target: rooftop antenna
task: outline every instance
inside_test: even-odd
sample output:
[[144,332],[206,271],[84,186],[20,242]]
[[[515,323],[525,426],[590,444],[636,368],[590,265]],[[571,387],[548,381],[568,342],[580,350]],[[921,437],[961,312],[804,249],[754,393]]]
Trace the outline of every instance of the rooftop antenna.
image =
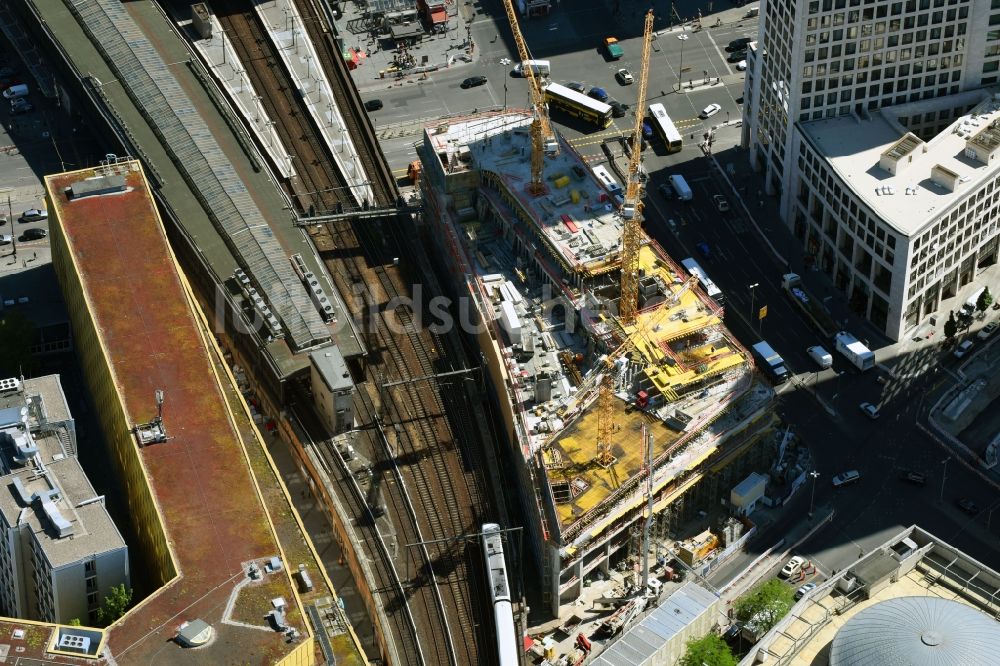
[[153,421],[143,424],[138,425],[132,430],[138,435],[141,446],[165,442],[169,439],[166,432],[162,416],[164,397],[164,391],[160,389],[156,389],[154,395],[157,408],[157,415]]

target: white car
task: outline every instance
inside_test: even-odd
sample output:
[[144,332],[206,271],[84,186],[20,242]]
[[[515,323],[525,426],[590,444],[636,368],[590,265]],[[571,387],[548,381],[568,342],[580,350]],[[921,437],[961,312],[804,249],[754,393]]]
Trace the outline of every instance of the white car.
[[742,60],[736,64],[736,66],[737,70],[741,71],[745,71],[747,68],[747,64],[746,60]]
[[793,556],[783,567],[779,575],[784,578],[788,578],[800,572],[803,567],[808,563],[802,556]]
[[803,584],[795,593],[793,599],[798,600],[804,596],[817,587],[817,584],[812,582]]
[[629,85],[634,82],[634,78],[630,71],[626,69],[619,69],[616,74],[617,78],[622,85]]
[[724,213],[730,211],[730,207],[724,196],[718,194],[713,196],[713,201],[719,213]]
[[955,358],[962,358],[969,353],[974,344],[972,340],[965,340],[954,350],[953,354]]
[[995,321],[989,323],[982,329],[977,333],[977,337],[981,340],[986,340],[1000,327],[1000,323]]
[[869,402],[862,402],[859,406],[860,410],[869,418],[872,420],[877,420],[880,416],[879,410],[877,406]]
[[854,483],[860,480],[860,473],[856,470],[848,470],[832,477],[831,482],[833,486],[837,488]]
[[721,105],[714,103],[706,106],[699,115],[700,119],[706,119],[718,113],[721,109]]

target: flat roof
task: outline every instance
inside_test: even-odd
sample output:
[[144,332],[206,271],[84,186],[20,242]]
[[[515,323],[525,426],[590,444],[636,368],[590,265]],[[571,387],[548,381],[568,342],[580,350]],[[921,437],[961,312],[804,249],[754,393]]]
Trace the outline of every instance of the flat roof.
[[331,345],[325,348],[310,353],[310,359],[330,391],[349,390],[353,388],[354,384],[342,354],[336,345]]
[[[967,143],[977,143],[987,150],[995,150],[1000,132],[983,131],[1000,119],[1000,102],[994,96],[1000,88],[986,88],[933,99],[884,108],[864,120],[852,115],[800,123],[799,127],[805,138],[829,164],[854,194],[895,230],[905,236],[916,234],[929,222],[940,217],[987,179],[995,175],[1000,163],[985,164],[966,154]],[[925,142],[910,134],[899,120],[937,110],[974,107],[929,141]],[[884,153],[890,159],[901,159],[896,176],[880,165]],[[940,168],[942,178],[956,181],[952,190],[936,181],[932,174],[934,168]]]
[[[154,201],[137,161],[118,163],[111,170],[126,177],[127,192],[68,201],[64,192],[71,183],[96,174],[95,168],[46,177],[52,224],[57,224],[82,285],[90,313],[112,371],[129,426],[148,422],[155,413],[154,391],[165,391],[165,421],[169,442],[142,447],[139,451],[178,570],[178,577],[145,599],[110,630],[109,647],[114,658],[140,662],[161,659],[181,620],[201,618],[213,624],[217,640],[199,650],[183,654],[195,663],[220,663],[239,653],[277,660],[297,647],[278,632],[270,631],[264,617],[269,608],[252,584],[239,589],[248,562],[266,560],[280,553],[268,512],[262,506],[224,390],[216,377],[212,353],[170,248]],[[281,574],[268,577],[267,597],[295,598],[287,561]],[[287,612],[285,623],[305,635],[312,633],[294,602]],[[241,612],[242,626],[223,622],[228,612]],[[227,600],[235,594],[237,603],[227,611]],[[245,604],[258,613],[241,610]]]
[[482,114],[456,121],[441,123],[426,130],[430,144],[448,175],[473,169],[495,173],[503,182],[505,189],[516,197],[520,209],[528,216],[537,233],[549,244],[553,255],[569,272],[594,273],[608,272],[620,264],[620,248],[623,223],[617,214],[612,192],[599,183],[592,170],[561,136],[559,156],[546,156],[543,175],[548,192],[536,197],[526,190],[531,178],[530,157],[532,147],[528,129],[532,116],[523,110]]

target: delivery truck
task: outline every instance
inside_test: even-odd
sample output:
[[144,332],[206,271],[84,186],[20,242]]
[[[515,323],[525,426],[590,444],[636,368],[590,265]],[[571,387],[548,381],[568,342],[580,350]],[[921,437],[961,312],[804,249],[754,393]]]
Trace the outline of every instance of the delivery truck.
[[875,357],[874,353],[852,335],[845,331],[839,331],[834,338],[836,351],[840,353],[861,371],[865,371],[875,366]]
[[781,356],[765,341],[761,341],[751,346],[751,350],[761,370],[770,378],[773,383],[778,384],[783,383],[789,379],[789,373]]
[[832,337],[838,330],[836,323],[823,304],[807,291],[799,275],[794,273],[786,273],[782,279],[782,285],[787,295],[800,311],[804,313],[808,321],[822,334],[828,338]]
[[686,201],[692,200],[693,196],[693,192],[682,175],[675,174],[669,176],[669,181],[675,192],[679,200]]
[[618,60],[623,57],[624,52],[616,37],[608,37],[604,39],[604,47],[610,60]]

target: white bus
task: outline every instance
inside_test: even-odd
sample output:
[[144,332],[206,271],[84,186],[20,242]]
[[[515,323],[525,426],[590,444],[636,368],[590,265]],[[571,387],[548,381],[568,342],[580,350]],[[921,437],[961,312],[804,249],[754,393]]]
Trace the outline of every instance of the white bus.
[[592,171],[596,179],[608,190],[611,195],[618,195],[622,194],[622,188],[612,176],[606,167],[602,165],[599,165],[592,168]]
[[689,273],[697,278],[703,291],[719,305],[723,305],[725,299],[723,293],[708,276],[707,274],[693,258],[685,258],[680,262]]
[[666,111],[664,105],[660,103],[655,103],[648,106],[649,116],[652,122],[653,127],[659,137],[664,144],[668,153],[672,153],[679,152],[682,148],[682,137],[674,125]]
[[581,118],[596,125],[600,128],[604,128],[610,125],[612,118],[612,110],[611,106],[561,85],[556,83],[549,83],[545,89],[546,100],[551,107],[555,107],[572,116]]

